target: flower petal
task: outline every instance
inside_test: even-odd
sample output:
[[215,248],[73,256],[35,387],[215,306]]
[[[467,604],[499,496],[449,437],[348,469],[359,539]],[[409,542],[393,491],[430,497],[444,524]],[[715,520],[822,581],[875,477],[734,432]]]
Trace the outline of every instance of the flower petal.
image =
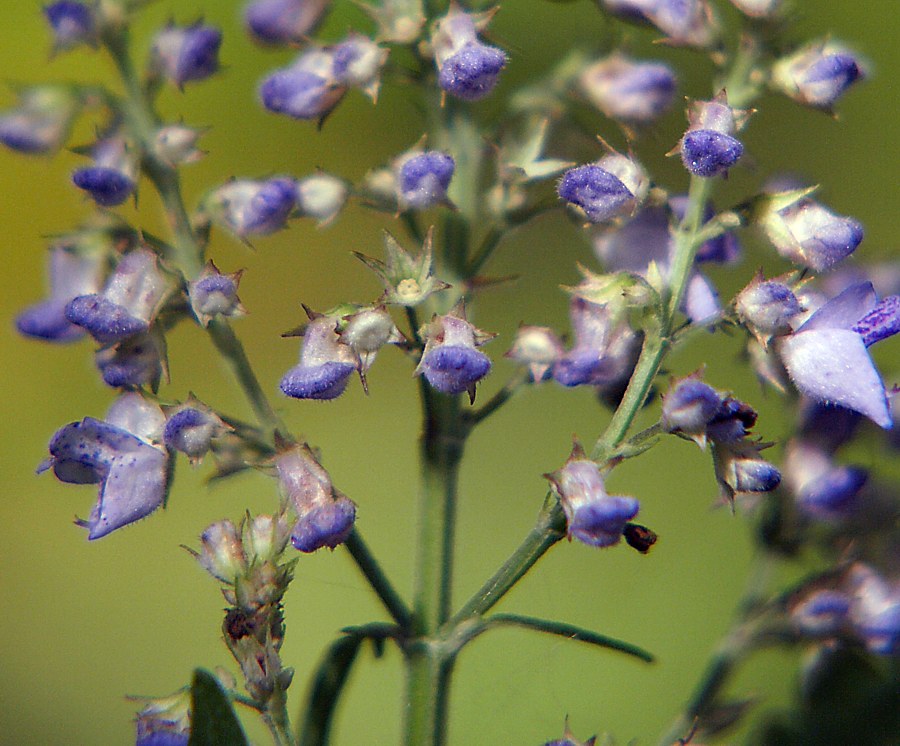
[[870,357],[860,336],[851,330],[815,328],[786,337],[781,344],[781,356],[791,378],[800,392],[818,402],[838,404],[867,416],[882,428],[889,429],[892,425],[884,384]]

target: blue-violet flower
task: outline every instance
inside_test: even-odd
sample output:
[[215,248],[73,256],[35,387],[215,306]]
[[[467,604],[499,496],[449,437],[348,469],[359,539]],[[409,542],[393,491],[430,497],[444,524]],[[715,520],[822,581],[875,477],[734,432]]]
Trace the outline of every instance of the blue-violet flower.
[[479,14],[464,13],[456,5],[452,5],[447,15],[435,21],[432,32],[432,47],[438,74],[438,83],[443,90],[458,98],[469,101],[479,100],[489,95],[497,83],[499,74],[506,64],[506,55],[502,50],[482,43],[476,34],[488,24],[495,11]]
[[98,292],[102,286],[106,262],[101,253],[71,251],[61,245],[51,249],[49,255],[49,279],[50,291],[48,299],[28,307],[16,317],[16,327],[23,335],[55,342],[68,342],[81,338],[84,334],[84,329],[69,322],[65,314],[66,305],[75,297]]
[[309,310],[310,320],[305,330],[298,364],[285,373],[280,382],[280,390],[288,396],[301,399],[332,400],[336,398],[344,392],[351,374],[359,368],[359,361],[351,348],[342,342],[336,331],[338,319],[331,316],[313,314]]
[[109,344],[146,331],[172,289],[171,281],[161,270],[157,255],[149,249],[139,248],[123,255],[101,294],[91,294],[78,296],[69,302],[65,312],[67,320],[84,328],[100,343]]
[[221,32],[216,28],[198,23],[188,27],[168,26],[156,35],[151,52],[153,64],[157,70],[180,88],[187,82],[203,80],[213,75],[219,69],[218,54],[222,39]]
[[397,180],[398,201],[401,208],[419,210],[447,201],[447,190],[455,169],[455,160],[449,155],[440,151],[431,151],[417,152],[413,151],[398,158],[394,166]]
[[831,41],[817,41],[782,59],[775,62],[772,68],[772,85],[800,103],[815,108],[830,111],[838,100],[850,86],[863,78],[865,73],[862,65],[856,55],[848,49]]
[[72,0],[63,0],[44,7],[44,13],[52,29],[54,36],[53,52],[68,50],[81,44],[96,46],[97,40],[97,25],[92,8],[83,3]]
[[263,44],[276,45],[304,44],[317,28],[331,4],[331,0],[256,0],[245,7],[244,18],[248,29],[255,40]]
[[120,135],[114,135],[96,142],[91,152],[94,162],[92,166],[77,169],[73,174],[72,178],[75,185],[88,193],[97,204],[104,207],[113,207],[124,203],[134,193],[138,171],[138,155],[130,144]]
[[561,199],[581,208],[589,221],[593,223],[603,222],[614,218],[633,214],[646,196],[649,189],[649,177],[637,161],[616,153],[610,153],[595,163],[577,167],[566,172],[560,180],[557,191]]
[[301,552],[310,553],[327,546],[332,549],[344,542],[352,531],[356,515],[356,505],[347,497],[334,488],[329,474],[320,464],[307,444],[302,444],[282,453],[276,458],[275,463],[282,491],[286,494],[298,516],[291,535],[292,545]]
[[99,498],[88,519],[76,522],[89,530],[88,539],[98,539],[123,526],[145,517],[154,511],[163,503],[167,488],[167,452],[159,443],[165,418],[160,408],[137,393],[125,393],[113,404],[104,422],[90,417],[63,427],[54,435],[49,444],[50,458],[40,466],[39,472],[51,467],[60,481],[77,484],[101,484]]
[[883,428],[891,429],[892,421],[885,386],[868,352],[868,346],[900,332],[900,296],[890,296],[879,302],[872,283],[866,282],[853,285],[821,307],[791,334],[781,339],[777,348],[791,379],[802,394],[817,402],[836,404],[861,413]]
[[728,106],[726,96],[723,91],[713,101],[694,101],[688,112],[689,126],[679,145],[682,160],[686,169],[693,175],[707,178],[727,174],[728,169],[735,165],[743,153],[743,144],[733,136],[745,123],[751,112],[733,109]]
[[69,87],[62,85],[42,85],[25,89],[19,93],[18,105],[0,115],[0,143],[13,150],[27,154],[49,153],[59,149],[68,138],[72,122],[82,107],[80,97]]
[[589,102],[610,118],[630,124],[642,125],[651,123],[669,109],[674,99],[677,83],[676,77],[666,64],[659,62],[644,62],[634,61],[620,54],[616,53],[585,68],[580,75],[578,81],[580,90]]
[[208,195],[204,201],[203,208],[212,218],[232,231],[242,239],[252,235],[267,235],[282,229],[295,207],[297,198],[296,181],[287,177],[275,177],[265,180],[235,179],[218,188]]
[[215,316],[235,317],[244,315],[246,311],[237,295],[238,288],[243,270],[227,274],[221,273],[212,261],[209,261],[196,279],[188,283],[188,293],[192,310],[202,326],[206,327]]

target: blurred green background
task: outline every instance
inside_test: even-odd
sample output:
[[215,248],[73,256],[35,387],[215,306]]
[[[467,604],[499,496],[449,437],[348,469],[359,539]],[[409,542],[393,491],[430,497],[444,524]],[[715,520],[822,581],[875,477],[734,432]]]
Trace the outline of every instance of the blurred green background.
[[[43,295],[45,237],[72,228],[92,212],[68,177],[84,159],[70,153],[36,159],[0,152],[0,217],[5,247],[2,346],[4,537],[1,543],[4,611],[1,743],[115,744],[132,741],[134,704],[123,695],[163,695],[187,683],[193,666],[232,665],[218,637],[224,603],[215,584],[179,545],[196,546],[198,533],[213,520],[275,508],[275,484],[253,473],[210,488],[203,483],[209,464],[192,470],[181,460],[168,509],[91,545],[71,518],[88,515],[96,491],[33,475],[56,428],[87,415],[102,416],[113,397],[94,372],[90,343],[57,348],[20,339],[11,326],[15,312]],[[604,730],[624,742],[655,743],[690,692],[740,593],[750,558],[752,520],[711,508],[717,490],[705,456],[683,442],[671,442],[615,472],[609,488],[641,498],[641,519],[662,537],[646,558],[624,547],[601,552],[578,545],[558,545],[502,606],[503,611],[555,617],[640,644],[659,656],[654,666],[521,631],[499,631],[479,639],[460,659],[451,702],[451,743],[536,744],[560,735],[565,715],[581,738]],[[255,102],[256,83],[266,71],[286,63],[292,53],[256,49],[239,29],[239,2],[160,1],[142,13],[134,33],[139,50],[170,16],[185,23],[201,17],[224,28],[223,73],[206,83],[162,94],[161,107],[171,119],[213,127],[201,143],[210,156],[183,172],[188,201],[231,176],[306,175],[318,167],[355,179],[418,141],[425,124],[408,90],[387,86],[375,108],[359,94],[350,94],[322,129],[267,114]],[[749,167],[736,169],[722,193],[740,196],[778,169],[799,172],[824,185],[823,198],[838,212],[860,218],[867,230],[857,263],[886,257],[896,248],[898,73],[900,69],[896,1],[796,2],[803,38],[833,33],[868,55],[874,75],[840,105],[840,121],[766,96],[746,135]],[[404,591],[412,586],[418,396],[405,359],[388,349],[371,372],[369,398],[356,385],[339,401],[323,404],[275,399],[291,426],[321,448],[336,485],[359,504],[359,526],[389,573]],[[456,598],[464,600],[528,532],[546,489],[541,473],[560,467],[576,434],[590,441],[610,416],[587,392],[548,385],[523,393],[473,435],[462,474]],[[376,282],[349,253],[354,249],[380,257],[380,229],[393,223],[352,204],[332,227],[320,231],[306,221],[255,243],[255,252],[218,233],[210,251],[222,270],[246,269],[240,295],[251,314],[235,324],[269,393],[296,358],[297,344],[278,335],[301,321],[300,301],[316,308],[377,296]],[[489,271],[522,278],[482,296],[477,325],[500,334],[488,349],[497,365],[478,395],[487,400],[513,369],[502,357],[520,320],[567,329],[566,300],[557,285],[577,281],[576,260],[595,266],[584,237],[558,214],[539,221],[504,244]],[[296,668],[292,713],[300,707],[307,673],[341,627],[381,618],[381,610],[343,550],[302,558],[286,602],[285,661]],[[576,43],[603,49],[609,29],[592,3],[509,0],[492,25],[492,39],[511,51],[499,97],[541,72]],[[5,3],[0,10],[0,68],[6,81],[112,80],[104,56],[81,50],[48,59],[49,41],[37,2]],[[395,650],[379,661],[366,657],[356,668],[337,721],[335,743],[396,744],[401,716],[402,667]],[[200,331],[184,324],[169,339],[172,383],[163,394],[182,398],[189,390],[228,413],[250,418],[247,407]],[[708,381],[758,406],[761,436],[778,440],[786,428],[779,398],[765,395],[737,362],[739,339],[716,338],[672,358],[670,370],[681,375],[708,361]],[[753,660],[732,689],[759,696],[761,709],[777,707],[792,689],[795,660],[771,655]],[[676,189],[687,183],[679,163],[658,158],[680,137],[682,112],[676,110],[638,151],[661,181]],[[668,58],[686,72],[682,95],[708,96],[707,64],[688,52],[649,46],[650,34],[632,32],[635,52]],[[165,234],[150,188],[120,213],[153,232]],[[768,254],[752,252],[739,269],[716,275],[726,293],[745,283],[756,266],[779,267]],[[364,17],[349,0],[338,0],[323,35],[335,39]],[[616,141],[616,129],[596,114],[592,127]],[[89,142],[94,124],[84,119],[73,142]],[[249,730],[259,744],[267,738],[254,724]],[[10,91],[0,94],[0,107],[14,102]]]

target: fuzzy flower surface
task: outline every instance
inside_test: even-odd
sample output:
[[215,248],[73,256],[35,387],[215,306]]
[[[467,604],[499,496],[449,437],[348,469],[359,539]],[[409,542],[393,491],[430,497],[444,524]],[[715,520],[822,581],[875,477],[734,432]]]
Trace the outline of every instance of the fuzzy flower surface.
[[284,374],[280,383],[280,389],[287,396],[300,399],[332,400],[344,393],[351,374],[359,368],[358,358],[350,347],[342,342],[336,330],[338,320],[331,316],[314,314],[305,330],[299,363]]
[[798,391],[816,402],[836,404],[861,413],[886,430],[893,426],[885,385],[868,352],[869,346],[900,332],[900,296],[889,296],[879,301],[871,282],[852,285],[821,307],[791,334],[781,340],[778,347],[779,354]]
[[113,404],[104,421],[88,417],[62,427],[49,442],[50,457],[38,470],[42,471],[51,468],[60,481],[76,484],[100,484],[99,498],[87,520],[79,520],[78,524],[88,529],[88,539],[99,539],[115,530],[145,517],[161,506],[166,496],[168,455],[160,443],[165,417],[159,407],[136,393],[125,393]]
[[557,191],[560,198],[580,208],[591,223],[600,223],[620,216],[633,214],[649,190],[649,179],[645,171],[634,159],[612,152],[595,163],[577,167],[566,172],[559,183]]
[[204,80],[219,70],[218,54],[222,39],[221,32],[216,28],[198,23],[189,27],[179,27],[171,25],[159,32],[153,42],[152,54],[153,62],[158,71],[180,88],[187,82]]
[[294,209],[297,198],[297,183],[289,177],[274,177],[264,180],[236,179],[225,184],[208,195],[204,203],[205,210],[215,221],[225,226],[241,238],[256,235],[268,235],[285,227],[288,218]]
[[507,61],[506,54],[498,48],[482,43],[478,37],[478,31],[487,25],[494,12],[471,14],[461,10],[454,4],[447,15],[437,20],[432,31],[432,46],[438,73],[438,84],[443,90],[457,98],[468,101],[475,101],[487,97],[497,84],[499,76]]
[[546,475],[558,497],[566,517],[568,537],[594,547],[611,547],[619,542],[628,522],[636,516],[639,510],[639,502],[633,497],[607,495],[603,478],[596,463],[586,458],[582,449],[576,444],[570,457],[562,469]]

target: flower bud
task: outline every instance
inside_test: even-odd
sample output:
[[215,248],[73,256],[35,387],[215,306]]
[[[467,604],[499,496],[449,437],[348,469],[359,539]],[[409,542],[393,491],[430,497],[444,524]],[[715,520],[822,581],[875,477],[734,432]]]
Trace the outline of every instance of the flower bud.
[[181,164],[196,162],[203,156],[203,152],[196,147],[197,142],[201,134],[198,130],[181,125],[168,125],[157,130],[153,144],[154,155],[169,166],[173,168]]
[[77,296],[67,304],[65,313],[68,321],[84,328],[101,344],[111,344],[148,330],[152,321],[172,290],[171,280],[161,271],[157,255],[149,249],[138,248],[124,255],[120,260],[102,293]]
[[706,428],[719,411],[723,398],[715,389],[694,376],[690,376],[674,382],[663,398],[661,421],[663,429],[667,432],[680,432],[699,440],[701,447],[705,442]]
[[853,52],[837,43],[820,41],[813,43],[774,63],[771,78],[773,86],[801,104],[815,108],[830,111],[837,101],[850,86],[864,77],[864,70]]
[[322,48],[313,48],[302,53],[290,66],[273,72],[262,81],[259,90],[260,98],[265,108],[275,113],[281,113],[296,119],[311,120],[322,120],[335,108],[347,91],[346,86],[340,84],[334,75],[332,54]]
[[693,175],[707,178],[725,174],[743,155],[743,144],[732,135],[742,128],[751,112],[733,109],[728,106],[726,95],[722,92],[713,101],[695,101],[688,112],[689,127],[679,144],[682,160],[686,169]]
[[224,519],[207,527],[201,535],[201,551],[197,558],[201,565],[214,577],[228,584],[234,584],[237,578],[243,575],[247,569],[247,563],[238,527],[230,520]]
[[310,553],[326,546],[332,549],[345,541],[351,532],[355,521],[356,507],[352,501],[333,487],[329,474],[319,463],[307,445],[300,445],[279,455],[275,463],[282,488],[290,500],[299,517],[290,536],[295,548],[304,553]]
[[475,384],[490,372],[491,360],[476,348],[495,336],[480,331],[466,320],[464,308],[461,302],[449,314],[435,317],[421,332],[426,344],[421,358],[414,375],[423,375],[432,387],[444,394],[457,394],[467,391],[474,401]]
[[493,12],[482,14],[470,14],[462,11],[454,4],[447,15],[435,21],[432,32],[432,46],[438,73],[438,83],[443,90],[458,98],[469,101],[479,100],[489,95],[497,83],[499,75],[506,63],[506,54],[499,49],[484,44],[478,39],[477,31],[487,25]]
[[610,496],[606,493],[604,482],[596,463],[586,458],[580,445],[576,444],[571,455],[562,469],[546,475],[559,499],[567,520],[567,533],[570,540],[574,538],[590,546],[599,547],[608,547],[619,543],[627,523],[639,512],[639,503],[634,497]]
[[74,172],[72,178],[75,185],[87,192],[98,205],[105,207],[117,206],[124,203],[135,191],[138,172],[138,155],[122,136],[116,135],[97,142],[91,152],[94,162],[93,166],[81,168]]
[[204,201],[203,208],[207,214],[242,238],[252,235],[268,235],[285,227],[287,220],[294,208],[297,199],[296,182],[289,177],[276,177],[265,180],[238,179],[228,182],[208,195]]
[[763,446],[743,440],[729,443],[714,442],[714,463],[716,475],[721,485],[731,500],[734,493],[752,493],[767,492],[776,488],[781,480],[781,475],[777,468],[759,456],[759,452]]
[[853,218],[838,216],[819,203],[808,197],[809,190],[803,190],[770,194],[760,202],[755,217],[780,255],[796,264],[820,272],[826,271],[855,251],[864,236],[863,226]]
[[222,39],[221,32],[216,28],[198,23],[188,27],[168,26],[157,34],[153,42],[151,53],[153,68],[181,88],[186,82],[203,80],[214,74],[219,69],[218,54]]
[[195,281],[188,282],[188,294],[193,312],[202,326],[206,327],[213,318],[220,315],[228,317],[245,315],[246,311],[238,298],[237,293],[242,271],[229,274],[221,274],[214,264],[210,260]]
[[527,366],[533,382],[537,383],[549,377],[549,373],[556,362],[564,353],[563,345],[558,335],[551,329],[547,327],[529,326],[520,326],[511,349],[506,353],[506,357],[513,359],[517,364]]
[[340,332],[340,340],[349,347],[358,358],[360,372],[363,376],[373,364],[378,351],[386,344],[400,344],[404,339],[384,305],[370,308],[362,308],[344,317]]
[[272,45],[304,44],[322,21],[331,4],[331,0],[256,0],[247,6],[244,13],[244,19],[248,29],[255,40],[263,44]]
[[800,302],[788,286],[777,280],[765,281],[761,272],[735,297],[735,309],[739,318],[765,347],[772,337],[783,335],[791,331],[791,320],[798,316],[803,310]]
[[394,167],[397,181],[398,201],[401,209],[421,210],[447,201],[447,190],[455,169],[454,159],[448,154],[438,151],[426,151],[422,152],[412,152],[400,157]]
[[336,331],[337,318],[313,314],[309,323],[306,327],[298,365],[290,369],[281,379],[280,390],[289,397],[304,399],[329,400],[334,399],[342,394],[352,373],[358,369],[358,361],[356,356],[347,344],[342,343]]
[[242,527],[242,541],[245,554],[250,565],[258,565],[268,562],[275,563],[282,555],[290,539],[291,527],[285,516],[280,514],[276,516],[259,515],[247,520]]
[[230,427],[210,409],[191,397],[186,403],[168,412],[164,433],[164,440],[167,447],[186,454],[193,463],[197,463],[210,449],[214,440],[231,431]]
[[321,227],[333,221],[343,208],[348,196],[348,186],[343,180],[326,173],[318,173],[297,181],[297,207],[303,216],[316,219]]
[[560,198],[582,209],[590,223],[603,222],[620,216],[633,214],[649,190],[649,180],[643,168],[634,160],[612,152],[595,163],[577,167],[566,172],[561,179],[557,190]]
[[65,315],[66,306],[75,297],[97,293],[101,289],[106,262],[105,257],[99,252],[85,252],[71,251],[61,245],[51,249],[49,256],[49,279],[50,291],[48,299],[28,307],[17,316],[15,324],[19,332],[25,336],[63,343],[80,339],[84,334],[84,329],[69,322]]
[[53,31],[54,37],[53,52],[65,51],[82,44],[96,46],[98,35],[97,23],[92,9],[83,3],[72,0],[63,0],[44,7],[44,14]]
[[651,123],[668,110],[674,99],[677,83],[675,76],[666,64],[653,62],[635,62],[619,54],[614,54],[587,67],[579,77],[579,87],[589,102],[610,118],[630,124],[642,125]]
[[16,107],[0,115],[0,143],[13,150],[27,154],[49,153],[59,149],[68,138],[73,120],[80,110],[81,104],[79,96],[67,86],[59,85],[42,85],[25,89],[19,93],[19,101]]

